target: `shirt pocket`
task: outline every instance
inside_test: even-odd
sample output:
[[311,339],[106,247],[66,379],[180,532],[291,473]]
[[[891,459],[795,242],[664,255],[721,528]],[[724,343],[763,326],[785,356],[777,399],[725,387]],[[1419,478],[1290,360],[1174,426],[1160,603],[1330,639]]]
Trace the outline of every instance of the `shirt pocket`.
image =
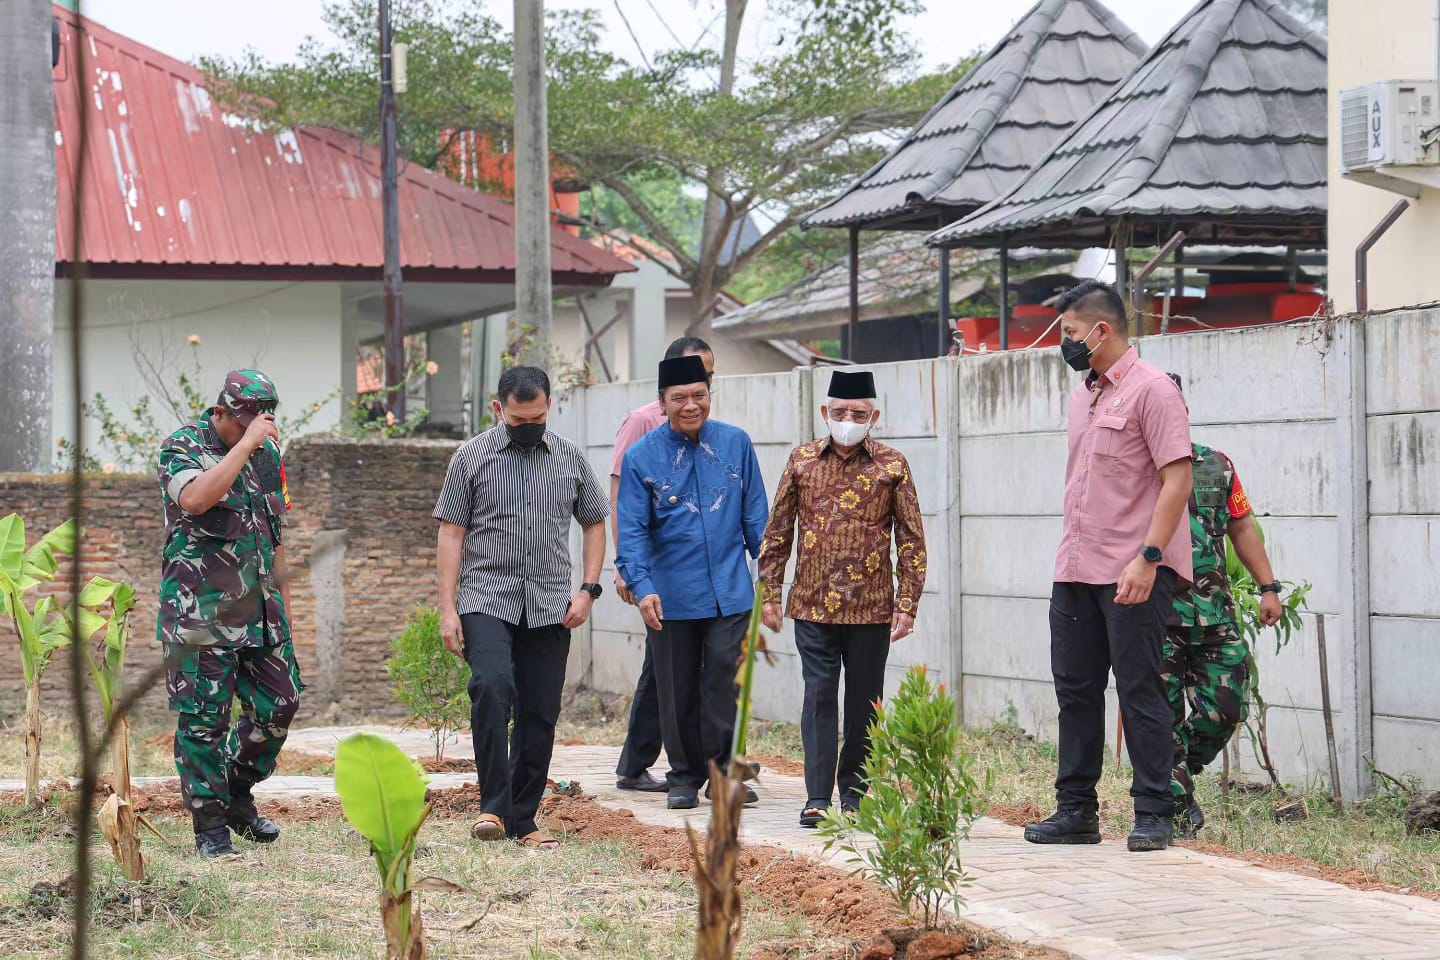
[[226,541],[239,540],[249,536],[252,525],[248,501],[246,495],[232,488],[226,496],[204,513],[194,517],[194,528],[202,535]]
[[1138,425],[1132,418],[1110,414],[1103,414],[1097,417],[1093,456],[1093,466],[1096,473],[1108,476],[1128,476],[1138,472],[1136,449],[1139,433]]

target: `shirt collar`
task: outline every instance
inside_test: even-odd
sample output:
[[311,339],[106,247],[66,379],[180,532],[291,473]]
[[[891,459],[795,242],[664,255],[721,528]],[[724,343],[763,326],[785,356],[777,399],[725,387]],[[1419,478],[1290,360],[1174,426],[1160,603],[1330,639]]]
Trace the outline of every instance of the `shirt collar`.
[[[857,451],[872,459],[874,458],[874,454],[871,448],[871,437],[868,433],[857,446]],[[833,438],[827,436],[822,440],[822,444],[820,452],[822,456],[826,453],[834,453],[837,457],[841,454],[834,448]]]
[[[1138,361],[1138,353],[1135,347],[1131,345],[1118,361],[1107,370],[1103,377],[1111,383],[1117,385],[1130,371]],[[1092,370],[1091,374],[1086,380],[1086,384],[1092,391],[1100,387],[1099,381],[1102,375]]]
[[[672,440],[679,442],[691,442],[688,437],[676,430],[675,430],[667,416],[664,426]],[[698,442],[706,440],[708,435],[711,431],[712,419],[707,417],[706,421],[702,425],[697,438]]]
[[228,448],[220,437],[213,423],[213,410],[206,410],[195,423],[203,444],[211,450],[228,452]]

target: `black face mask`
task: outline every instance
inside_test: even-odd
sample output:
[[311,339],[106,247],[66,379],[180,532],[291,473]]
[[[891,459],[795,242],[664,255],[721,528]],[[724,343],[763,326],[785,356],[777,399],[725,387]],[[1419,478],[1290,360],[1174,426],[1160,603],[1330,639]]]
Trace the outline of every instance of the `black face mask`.
[[[1064,360],[1072,369],[1081,372],[1091,369],[1091,356],[1094,351],[1085,345],[1085,341],[1089,339],[1090,333],[1080,341],[1075,341],[1067,337],[1063,339],[1060,348]],[[1097,328],[1098,330],[1098,325],[1091,330],[1092,335]]]
[[543,440],[547,427],[545,423],[530,423],[514,425],[506,423],[505,427],[510,441],[516,445],[527,449],[535,447]]

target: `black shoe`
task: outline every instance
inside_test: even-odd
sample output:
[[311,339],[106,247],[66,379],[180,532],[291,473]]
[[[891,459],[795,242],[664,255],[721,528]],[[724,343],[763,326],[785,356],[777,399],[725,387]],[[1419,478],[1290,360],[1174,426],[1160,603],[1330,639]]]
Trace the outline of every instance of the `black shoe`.
[[280,829],[276,824],[252,810],[232,810],[227,816],[227,827],[243,839],[256,843],[267,844],[276,841],[280,834]]
[[223,826],[195,833],[195,844],[202,857],[209,859],[231,858],[240,856],[232,845],[229,828]]
[[1026,827],[1024,831],[1024,840],[1038,844],[1094,844],[1102,842],[1096,809],[1087,807],[1062,808],[1044,822]]
[[799,817],[799,823],[801,827],[815,829],[824,820],[829,807],[828,801],[817,803],[808,803],[802,810]]
[[668,790],[667,805],[668,809],[692,809],[698,807],[698,794],[693,790],[681,788]]
[[1205,823],[1205,817],[1203,811],[1192,794],[1177,803],[1178,812],[1174,815],[1173,828],[1173,839],[1183,841],[1194,840]]
[[[758,795],[749,786],[745,786],[745,796],[744,805],[753,805],[758,803]],[[707,801],[711,799],[711,786],[707,783],[704,793],[705,798]]]
[[1173,834],[1172,819],[1164,815],[1152,813],[1137,813],[1135,827],[1129,835],[1127,841],[1127,849],[1133,852],[1165,850],[1169,845]]
[[635,777],[617,777],[616,788],[620,790],[647,792],[666,792],[668,788],[666,781],[655,778],[648,770]]

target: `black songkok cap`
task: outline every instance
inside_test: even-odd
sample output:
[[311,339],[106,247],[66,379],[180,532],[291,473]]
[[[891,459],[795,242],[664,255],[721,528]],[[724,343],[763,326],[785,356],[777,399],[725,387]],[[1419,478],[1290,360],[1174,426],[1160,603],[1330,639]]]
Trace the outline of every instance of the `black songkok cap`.
[[674,386],[680,386],[698,383],[708,383],[709,378],[701,357],[693,354],[660,361],[658,369],[658,388],[662,391]]
[[829,386],[828,397],[836,399],[875,399],[877,395],[872,372],[867,371],[855,372],[837,371],[832,373]]

